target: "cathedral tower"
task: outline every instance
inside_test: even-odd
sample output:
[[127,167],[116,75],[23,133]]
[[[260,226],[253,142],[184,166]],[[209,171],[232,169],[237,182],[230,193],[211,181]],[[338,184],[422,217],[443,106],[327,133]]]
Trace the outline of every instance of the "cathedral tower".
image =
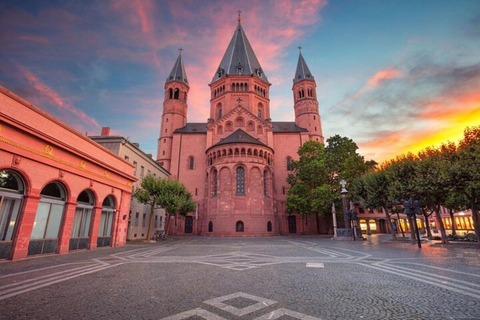
[[300,50],[294,79],[293,80],[293,88],[295,116],[295,123],[300,127],[307,129],[310,134],[310,139],[324,143],[324,139],[322,131],[321,122],[316,91],[316,82],[307,65]]
[[270,84],[267,79],[241,25],[241,19],[239,15],[236,29],[210,85],[211,90],[210,111],[210,118],[214,120],[220,119],[238,105],[242,105],[243,107],[262,120],[270,119],[269,96],[269,90]]
[[165,83],[165,95],[163,105],[163,111],[161,123],[160,136],[158,140],[158,147],[157,160],[162,166],[168,170],[170,170],[171,164],[171,158],[173,133],[176,129],[184,127],[187,122],[187,96],[189,89],[188,82],[181,53],[182,49],[180,49],[180,53],[170,74]]

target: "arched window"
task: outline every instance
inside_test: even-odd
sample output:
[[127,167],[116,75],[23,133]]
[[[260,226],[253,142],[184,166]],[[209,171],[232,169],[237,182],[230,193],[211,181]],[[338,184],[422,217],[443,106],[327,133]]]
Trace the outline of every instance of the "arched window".
[[272,225],[271,221],[268,221],[267,224],[267,232],[271,232],[272,230]]
[[179,90],[177,87],[174,92],[174,99],[179,99]]
[[287,171],[291,171],[292,169],[292,159],[289,157],[287,157],[286,160],[286,167]]
[[247,124],[247,131],[255,131],[255,125],[253,121],[249,121]]
[[77,199],[77,206],[75,212],[70,242],[69,246],[69,250],[86,249],[88,246],[88,242],[90,226],[94,204],[94,199],[93,195],[90,191],[86,190],[80,193]]
[[267,189],[267,173],[266,169],[263,173],[263,182],[264,196],[266,197],[268,196]]
[[21,178],[17,174],[12,171],[6,170],[2,170],[0,173],[0,259],[5,259],[9,258],[11,245],[17,226],[16,222],[19,216],[24,190],[24,185]]
[[188,159],[188,168],[189,170],[193,170],[194,168],[195,161],[193,156],[190,156]]
[[218,111],[218,118],[219,120],[222,116],[222,108],[219,108]]
[[218,174],[217,170],[214,170],[213,173],[212,177],[213,187],[213,196],[216,196],[218,192]]
[[245,195],[245,190],[244,186],[245,182],[245,173],[244,168],[240,167],[238,169],[237,167],[236,173],[237,177],[236,178],[236,194],[239,195]]
[[244,225],[243,221],[237,221],[236,224],[236,232],[244,232]]
[[97,247],[110,246],[111,242],[111,235],[113,224],[113,218],[116,211],[115,208],[115,202],[113,196],[107,196],[103,202],[98,233]]
[[213,223],[211,220],[208,225],[208,232],[213,232]]
[[61,184],[57,182],[53,182],[44,187],[40,194],[41,198],[38,205],[28,250],[29,255],[57,252],[58,242],[59,232],[63,216],[66,196],[65,190]]
[[230,132],[233,131],[233,126],[232,121],[231,123],[230,121],[226,123],[225,126],[225,130],[226,132]]
[[238,127],[243,127],[245,126],[244,119],[243,117],[237,117],[235,120],[235,126]]
[[171,88],[168,90],[169,94],[169,99],[172,99],[173,97],[173,89]]

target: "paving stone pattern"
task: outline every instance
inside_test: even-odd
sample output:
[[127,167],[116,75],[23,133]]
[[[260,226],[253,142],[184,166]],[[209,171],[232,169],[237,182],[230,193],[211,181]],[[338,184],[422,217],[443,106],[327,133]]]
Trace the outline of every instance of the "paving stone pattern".
[[418,319],[453,320],[480,319],[480,249],[475,246],[440,246],[426,242],[420,250],[413,244],[403,242],[395,243],[388,241],[338,242],[323,238],[310,237],[234,238],[180,237],[157,243],[140,245],[130,244],[123,248],[110,248],[94,251],[82,251],[67,255],[43,256],[16,262],[0,261],[0,319],[165,319],[169,320],[196,319],[216,320],[225,319],[282,319],[324,320],[331,319]]

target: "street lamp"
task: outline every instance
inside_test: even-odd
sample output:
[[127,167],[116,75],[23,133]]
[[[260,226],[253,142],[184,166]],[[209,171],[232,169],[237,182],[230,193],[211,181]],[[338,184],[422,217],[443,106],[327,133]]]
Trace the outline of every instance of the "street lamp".
[[404,209],[405,214],[410,218],[413,218],[413,227],[414,227],[417,239],[418,248],[421,248],[421,243],[416,218],[416,214],[420,214],[421,212],[421,208],[422,206],[420,201],[411,199],[407,201],[403,201]]
[[[353,236],[353,240],[356,241],[356,235],[358,218],[357,213],[354,206],[352,202],[350,203],[351,209],[347,211],[348,220],[351,221],[351,222],[353,226],[352,234]],[[350,228],[350,225],[349,226]]]
[[340,184],[342,188],[341,192],[342,202],[344,217],[345,227],[346,229],[350,229],[350,221],[348,213],[349,208],[348,207],[347,196],[348,192],[346,188],[346,183],[348,183],[344,180],[342,180],[341,179]]

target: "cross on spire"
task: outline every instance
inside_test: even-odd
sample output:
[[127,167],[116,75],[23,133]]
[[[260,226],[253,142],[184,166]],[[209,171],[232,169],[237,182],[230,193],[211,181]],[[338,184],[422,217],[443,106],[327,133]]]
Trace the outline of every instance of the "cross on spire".
[[184,49],[180,47],[178,50],[180,55],[182,54],[182,52]]
[[298,48],[300,53],[301,53],[301,51],[302,47],[300,46],[296,47]]
[[241,22],[241,12],[243,11],[239,10],[237,11],[238,15],[238,20],[237,18],[238,22]]

